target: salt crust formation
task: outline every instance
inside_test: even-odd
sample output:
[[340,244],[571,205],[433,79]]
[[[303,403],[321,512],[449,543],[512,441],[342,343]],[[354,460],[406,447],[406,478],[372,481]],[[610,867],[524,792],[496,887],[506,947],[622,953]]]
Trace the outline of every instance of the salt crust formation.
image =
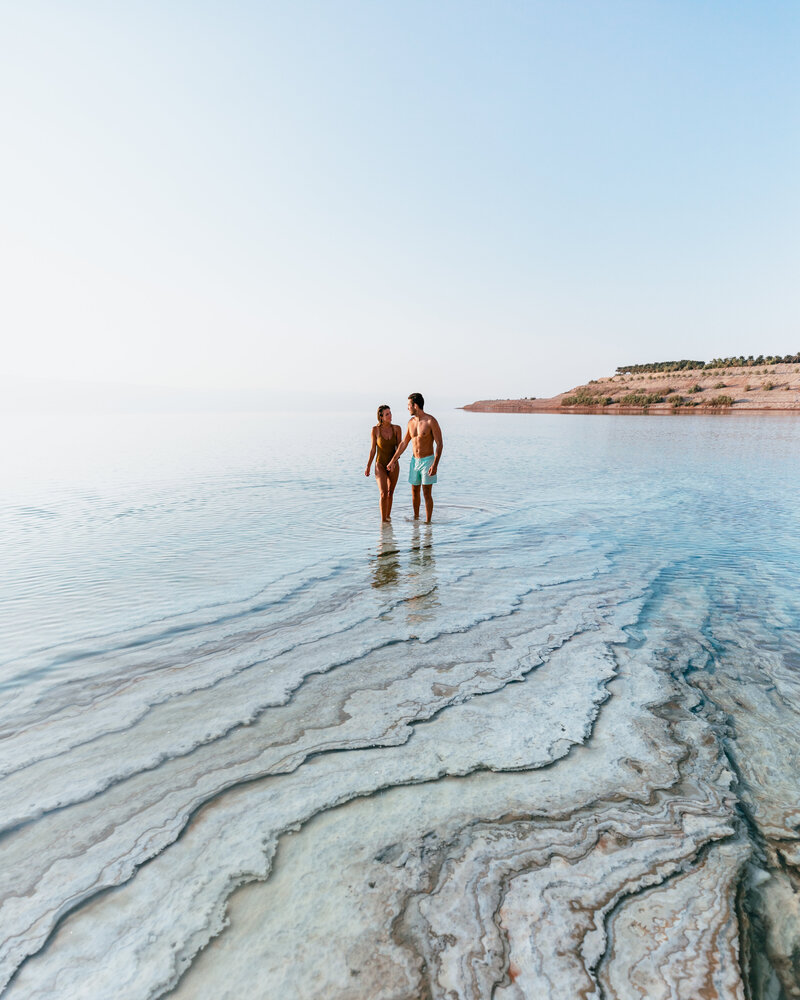
[[282,580],[252,602],[210,609],[8,666],[2,708],[0,980],[6,998],[288,997],[374,1000],[484,998],[776,998],[800,996],[800,839],[796,770],[800,752],[800,654],[789,608],[762,582],[759,596],[734,557],[705,574],[682,552],[649,543],[658,531],[658,511],[638,544],[612,549],[601,520],[551,520],[542,533],[518,533],[512,514],[456,543],[414,527],[411,542],[392,539],[367,567],[320,567],[315,575]]

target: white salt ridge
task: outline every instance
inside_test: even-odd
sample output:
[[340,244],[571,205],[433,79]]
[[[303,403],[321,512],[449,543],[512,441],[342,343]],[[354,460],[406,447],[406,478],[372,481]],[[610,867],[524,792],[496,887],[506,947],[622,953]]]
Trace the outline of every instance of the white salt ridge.
[[[518,623],[512,613],[521,601],[509,590],[510,602],[497,610],[516,630],[499,631],[496,619],[477,622],[467,609],[460,609],[460,630],[420,645],[405,643],[389,647],[395,656],[387,658],[383,646],[307,683],[284,707],[272,709],[256,723],[232,731],[224,741],[198,744],[193,752],[176,757],[165,755],[159,766],[132,774],[126,752],[113,752],[114,742],[127,734],[112,734],[87,746],[95,754],[87,763],[84,746],[66,756],[60,782],[53,777],[53,796],[60,808],[8,835],[0,886],[25,885],[25,895],[13,897],[0,908],[0,916],[12,924],[31,923],[27,938],[11,942],[12,957],[23,947],[36,947],[62,912],[65,896],[72,905],[100,889],[128,879],[138,865],[172,842],[194,810],[230,786],[269,774],[294,770],[311,754],[352,747],[405,742],[409,735],[408,722],[430,716],[443,706],[498,687],[529,669],[531,664],[510,642],[521,631],[524,651],[537,639],[530,616]],[[545,624],[539,626],[543,647],[565,641],[576,628],[572,604],[592,606],[587,597],[568,598],[562,627],[554,606],[566,599],[557,590],[558,571],[545,566],[543,595],[537,598]],[[202,690],[173,725],[138,733],[134,742],[139,748],[170,743],[172,737],[199,727],[228,701],[209,700],[205,708]],[[0,784],[11,802],[24,802],[23,793],[32,795],[30,809],[40,808],[47,795],[48,762],[43,762],[42,782],[32,783],[30,767]],[[87,797],[106,760],[122,772],[102,795]],[[588,595],[596,591],[596,580],[582,583]],[[306,661],[315,643],[310,639],[304,645]],[[494,573],[495,600],[503,592]],[[75,864],[74,857],[83,856],[84,864]]]

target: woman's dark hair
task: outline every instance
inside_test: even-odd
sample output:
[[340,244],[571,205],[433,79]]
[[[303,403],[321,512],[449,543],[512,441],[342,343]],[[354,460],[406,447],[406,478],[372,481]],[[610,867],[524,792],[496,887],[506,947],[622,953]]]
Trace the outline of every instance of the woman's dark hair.
[[421,393],[413,393],[408,396],[408,399],[421,409],[424,410],[424,399]]
[[392,408],[387,404],[383,404],[378,407],[377,412],[377,421],[379,425],[382,421],[382,415],[384,411]]

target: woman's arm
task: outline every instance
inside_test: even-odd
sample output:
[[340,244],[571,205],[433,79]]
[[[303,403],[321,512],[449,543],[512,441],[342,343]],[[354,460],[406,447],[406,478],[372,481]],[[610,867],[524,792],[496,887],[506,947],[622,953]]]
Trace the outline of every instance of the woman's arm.
[[371,433],[371,447],[366,468],[364,473],[365,477],[369,477],[371,465],[376,453],[377,448],[376,435],[376,430],[373,426]]

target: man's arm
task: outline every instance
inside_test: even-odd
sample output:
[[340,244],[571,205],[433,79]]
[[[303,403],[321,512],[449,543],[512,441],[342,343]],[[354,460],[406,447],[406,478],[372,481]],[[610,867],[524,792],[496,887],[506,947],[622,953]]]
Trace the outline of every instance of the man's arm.
[[411,440],[410,429],[407,429],[405,436],[398,447],[387,466],[387,470],[391,471],[397,463],[397,461],[402,454],[406,449]]
[[369,478],[371,465],[376,453],[377,447],[376,434],[376,430],[373,426],[371,433],[371,449],[369,455],[367,464],[364,475]]
[[443,437],[440,427],[436,418],[432,418],[432,429],[435,445],[435,457],[430,470],[430,475],[435,475],[440,461],[443,450]]

